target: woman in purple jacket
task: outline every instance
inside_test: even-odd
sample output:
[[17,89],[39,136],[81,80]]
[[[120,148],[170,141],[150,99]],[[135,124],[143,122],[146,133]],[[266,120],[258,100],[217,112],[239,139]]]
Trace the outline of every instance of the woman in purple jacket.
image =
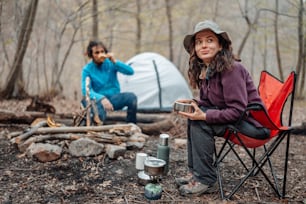
[[[241,114],[249,103],[253,102],[262,103],[256,88],[249,73],[233,54],[232,49],[232,43],[230,37],[225,31],[221,30],[215,22],[208,20],[196,24],[193,34],[184,36],[184,46],[187,52],[190,54],[188,75],[190,84],[193,88],[200,88],[200,96],[198,100],[182,99],[177,102],[191,103],[194,108],[194,113],[177,112],[179,114],[188,118],[187,140],[188,142],[188,165],[189,173],[184,177],[176,179],[176,183],[180,186],[179,189],[182,195],[194,194],[199,195],[214,192],[218,190],[217,179],[215,168],[213,164],[214,146],[214,136],[223,136],[226,128],[229,124],[234,124],[239,118]],[[268,130],[264,128],[249,116],[241,125],[241,129],[254,137],[269,134]]]

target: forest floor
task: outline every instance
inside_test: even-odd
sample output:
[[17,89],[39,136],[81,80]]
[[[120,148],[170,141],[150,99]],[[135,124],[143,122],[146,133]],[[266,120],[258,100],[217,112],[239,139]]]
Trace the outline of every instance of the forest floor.
[[[162,177],[160,183],[163,189],[162,198],[156,201],[149,201],[144,196],[144,187],[138,183],[137,171],[135,167],[135,156],[137,152],[144,152],[155,157],[159,135],[151,135],[142,150],[128,150],[123,157],[113,160],[102,154],[94,157],[72,157],[68,154],[64,154],[59,160],[45,163],[38,162],[21,154],[15,146],[10,143],[6,136],[9,132],[24,128],[26,126],[0,126],[0,204],[35,203],[86,203],[90,204],[97,203],[184,203],[297,203],[306,204],[306,148],[306,136],[300,135],[292,135],[290,143],[289,164],[287,176],[287,198],[279,199],[261,174],[247,181],[235,195],[229,201],[221,200],[219,193],[207,194],[197,197],[185,197],[180,195],[174,181],[175,177],[183,176],[186,172],[187,156],[185,148],[175,148],[173,139],[180,138],[186,138],[186,120],[177,116],[173,113],[170,113],[175,126],[165,133],[170,134],[170,162],[168,175]],[[238,160],[231,154],[223,166],[223,178],[226,190],[238,179],[239,173],[243,172],[243,168],[238,166]],[[59,113],[67,113],[75,111],[79,108],[76,102],[58,99],[51,102]],[[306,121],[305,101],[297,101],[294,110],[293,124],[299,124]],[[0,101],[0,108],[15,111],[24,111],[29,102],[30,101]],[[273,157],[277,171],[283,167],[283,159],[281,155],[285,146],[281,143],[279,152],[275,152]],[[217,137],[216,142],[218,147],[224,139]],[[241,148],[239,153],[243,154]]]

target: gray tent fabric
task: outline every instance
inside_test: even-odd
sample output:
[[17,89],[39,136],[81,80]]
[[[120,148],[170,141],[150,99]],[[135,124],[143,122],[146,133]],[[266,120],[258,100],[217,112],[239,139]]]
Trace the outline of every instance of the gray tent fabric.
[[149,52],[144,52],[133,57],[125,63],[129,64],[135,71],[134,75],[130,76],[119,74],[118,77],[122,92],[134,92],[138,98],[138,110],[140,111],[165,112],[172,111],[174,101],[178,99],[190,99],[193,97],[190,89],[185,79],[174,64],[160,54]]

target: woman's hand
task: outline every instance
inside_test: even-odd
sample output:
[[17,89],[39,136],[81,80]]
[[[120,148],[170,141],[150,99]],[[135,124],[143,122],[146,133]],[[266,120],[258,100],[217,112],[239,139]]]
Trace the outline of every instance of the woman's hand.
[[101,102],[103,106],[106,111],[113,111],[114,109],[112,103],[106,98],[105,98],[101,100]]
[[105,53],[101,53],[99,56],[100,61],[103,63],[106,58],[108,58],[108,55]]
[[107,53],[107,57],[114,63],[116,62],[116,60],[113,53]]
[[177,100],[177,102],[188,103],[189,103],[193,106],[194,110],[194,112],[190,113],[188,113],[180,111],[177,113],[179,114],[190,119],[191,120],[206,120],[206,113],[201,110],[198,106],[196,102],[193,100],[188,99],[185,99],[181,100]]
[[195,101],[191,99],[179,99],[174,102],[185,103],[190,104]]

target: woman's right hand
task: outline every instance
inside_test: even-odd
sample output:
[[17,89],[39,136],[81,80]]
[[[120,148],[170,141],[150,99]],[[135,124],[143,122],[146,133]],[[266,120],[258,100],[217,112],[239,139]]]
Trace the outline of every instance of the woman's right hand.
[[188,118],[188,119],[193,120],[204,120],[205,122],[206,118],[206,113],[201,110],[195,100],[189,99],[180,99],[175,102],[185,103],[188,103],[192,105],[194,109],[194,112],[190,113],[179,111],[178,110],[178,114]]

